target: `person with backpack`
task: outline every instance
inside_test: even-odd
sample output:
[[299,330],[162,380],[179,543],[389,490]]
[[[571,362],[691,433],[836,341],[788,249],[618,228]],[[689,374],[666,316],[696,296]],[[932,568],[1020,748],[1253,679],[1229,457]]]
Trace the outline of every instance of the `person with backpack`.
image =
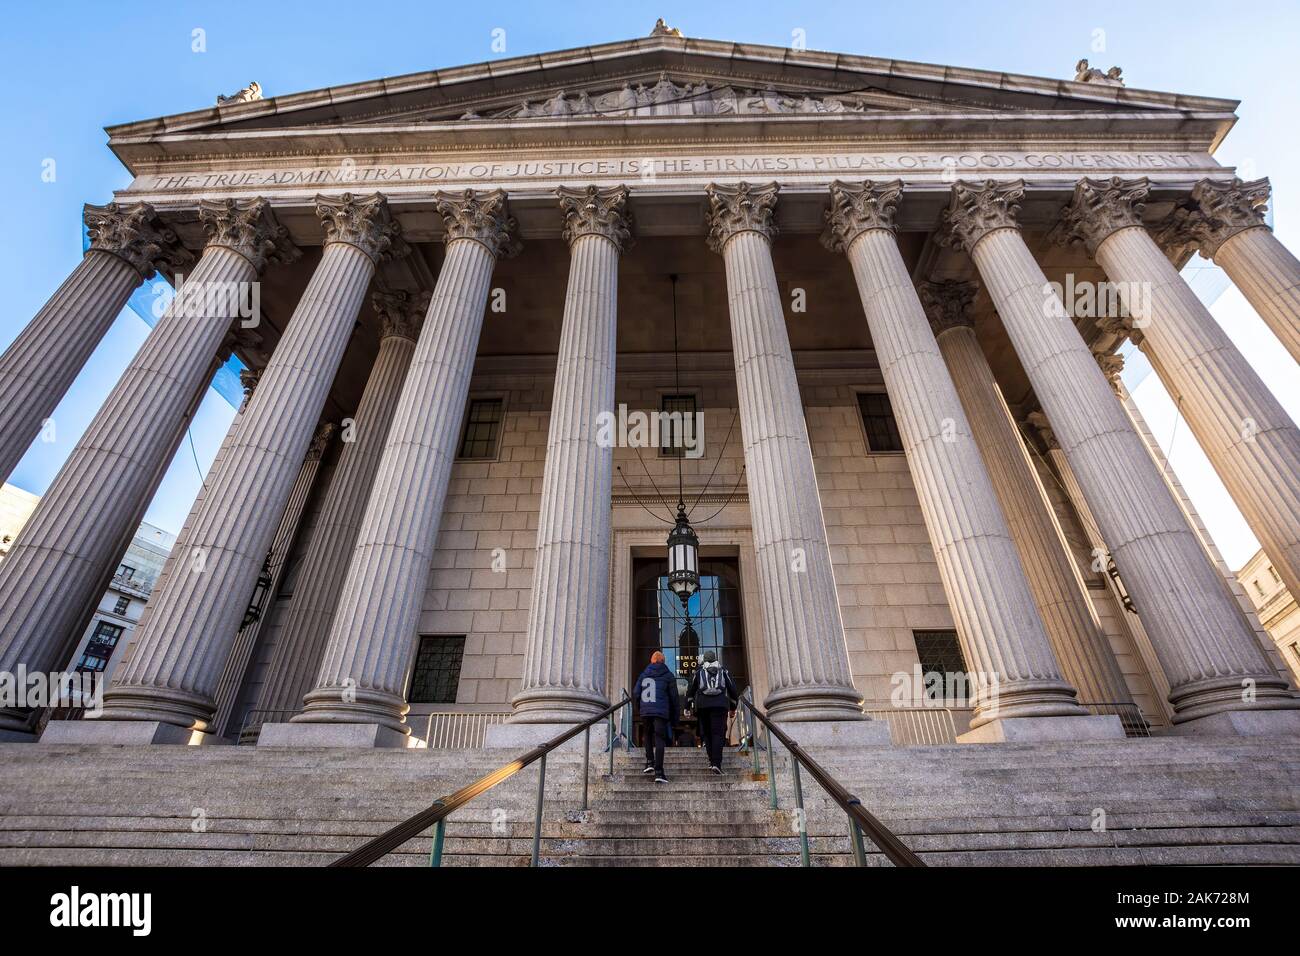
[[693,674],[687,690],[687,697],[694,702],[694,708],[698,716],[700,735],[705,744],[710,767],[717,774],[722,774],[722,758],[725,734],[729,718],[734,716],[739,696],[731,676],[717,659],[716,652],[709,650],[703,654],[703,663]]
[[642,727],[642,734],[645,747],[645,763],[644,774],[654,773],[655,783],[667,783],[668,779],[664,770],[664,754],[669,736],[671,724],[677,721],[679,714],[679,699],[676,675],[666,666],[663,652],[656,650],[651,657],[651,662],[641,673],[634,684],[634,694]]

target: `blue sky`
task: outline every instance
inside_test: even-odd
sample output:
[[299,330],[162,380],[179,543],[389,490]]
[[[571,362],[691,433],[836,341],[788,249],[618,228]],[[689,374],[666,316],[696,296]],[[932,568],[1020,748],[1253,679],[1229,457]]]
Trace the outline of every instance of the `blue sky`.
[[[7,201],[0,213],[0,282],[11,291],[0,321],[0,348],[9,344],[82,254],[81,204],[106,201],[130,179],[105,146],[105,125],[200,108],[256,79],[268,96],[411,72],[646,35],[659,15],[691,36],[784,45],[801,29],[810,48],[1057,77],[1070,77],[1080,56],[1104,69],[1119,64],[1130,86],[1242,99],[1239,123],[1218,154],[1221,161],[1273,179],[1276,233],[1293,249],[1300,249],[1300,172],[1296,172],[1300,4],[1179,2],[892,2],[500,3],[453,4],[391,0],[374,6],[352,2],[59,2],[8,6],[0,49],[8,146],[0,154]],[[125,311],[56,413],[59,441],[33,447],[10,480],[32,492],[43,491],[148,331],[141,319]],[[1253,540],[1151,376],[1134,391],[1162,443],[1173,437],[1173,462],[1235,568],[1253,552]],[[211,391],[192,428],[194,448],[183,444],[146,519],[172,531],[178,531],[200,482],[194,458],[206,470],[234,411]],[[1234,291],[1227,292],[1214,310],[1293,415],[1300,418],[1300,385],[1269,333]],[[205,31],[206,53],[192,51],[194,29]],[[492,50],[493,30],[504,30],[505,52]],[[56,161],[54,182],[41,179],[48,159]]]

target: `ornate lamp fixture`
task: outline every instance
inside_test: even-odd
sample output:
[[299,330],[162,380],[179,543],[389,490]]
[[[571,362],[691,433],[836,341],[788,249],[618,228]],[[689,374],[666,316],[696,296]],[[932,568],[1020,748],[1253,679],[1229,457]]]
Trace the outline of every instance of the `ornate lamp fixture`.
[[680,599],[689,624],[689,600],[698,590],[700,585],[699,568],[699,540],[689,521],[683,502],[679,501],[675,525],[668,537],[668,586]]

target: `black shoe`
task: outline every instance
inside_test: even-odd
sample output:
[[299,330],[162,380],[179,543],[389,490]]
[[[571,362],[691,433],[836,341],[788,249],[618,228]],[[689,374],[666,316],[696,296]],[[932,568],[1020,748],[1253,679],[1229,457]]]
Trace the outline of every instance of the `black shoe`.
[[657,773],[654,780],[655,783],[668,783],[668,778],[664,775],[660,773]]
[[711,766],[710,768],[715,774],[722,775],[723,771],[719,766]]
[[648,774],[654,771],[653,765],[646,765],[641,773]]

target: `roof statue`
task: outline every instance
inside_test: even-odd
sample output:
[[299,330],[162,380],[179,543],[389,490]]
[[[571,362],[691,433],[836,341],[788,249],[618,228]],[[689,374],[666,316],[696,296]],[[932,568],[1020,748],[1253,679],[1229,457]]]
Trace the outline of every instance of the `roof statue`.
[[1114,86],[1123,86],[1124,82],[1121,77],[1122,69],[1116,65],[1104,72],[1096,68],[1091,68],[1087,59],[1081,59],[1076,65],[1076,75],[1073,79],[1077,82],[1088,82]]
[[261,87],[256,81],[251,81],[248,86],[239,90],[230,96],[218,95],[217,100],[217,105],[257,101],[263,98]]
[[660,36],[665,36],[682,37],[683,35],[679,29],[668,26],[663,18],[658,18],[649,36],[653,37]]

